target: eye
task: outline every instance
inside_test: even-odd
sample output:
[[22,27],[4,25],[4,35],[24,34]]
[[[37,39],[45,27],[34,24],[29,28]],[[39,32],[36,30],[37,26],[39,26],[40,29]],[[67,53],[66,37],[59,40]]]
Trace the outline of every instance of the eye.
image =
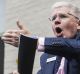
[[56,15],[52,17],[52,21],[54,21],[55,20],[57,16]]
[[69,16],[62,14],[60,14],[60,18],[67,18]]

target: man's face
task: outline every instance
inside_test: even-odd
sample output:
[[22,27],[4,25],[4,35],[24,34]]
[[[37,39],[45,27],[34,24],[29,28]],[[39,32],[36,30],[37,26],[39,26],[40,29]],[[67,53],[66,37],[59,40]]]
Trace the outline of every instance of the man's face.
[[51,18],[52,24],[52,29],[54,33],[57,37],[69,38],[73,38],[76,34],[79,20],[77,17],[72,14],[70,9],[66,7],[60,7],[55,9],[54,9],[51,15],[52,19]]

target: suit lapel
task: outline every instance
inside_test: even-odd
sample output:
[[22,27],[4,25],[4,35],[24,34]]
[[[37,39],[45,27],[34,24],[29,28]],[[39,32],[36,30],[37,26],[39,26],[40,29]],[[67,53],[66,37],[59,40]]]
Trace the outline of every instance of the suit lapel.
[[58,56],[57,57],[57,58],[55,62],[55,65],[53,70],[53,74],[56,74],[60,65],[62,57]]
[[[44,55],[48,57],[43,61],[45,61],[45,65],[43,67],[45,68],[42,68],[42,73],[40,74],[53,74],[53,71],[56,59],[56,56],[48,54],[46,54]],[[44,57],[44,56],[43,55],[43,57]]]

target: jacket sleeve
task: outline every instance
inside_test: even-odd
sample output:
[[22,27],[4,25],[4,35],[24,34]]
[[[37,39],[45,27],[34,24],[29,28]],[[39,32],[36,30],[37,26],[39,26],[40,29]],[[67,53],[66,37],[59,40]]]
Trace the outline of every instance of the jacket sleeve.
[[21,74],[32,74],[32,73],[34,62],[35,55],[37,43],[37,38],[25,37],[27,36],[21,35],[20,38],[20,42],[18,56],[18,72]]
[[77,56],[77,58],[80,57],[80,40],[78,39],[73,39],[59,38],[45,38],[45,53],[53,54],[58,55],[60,55],[66,57],[76,58]]

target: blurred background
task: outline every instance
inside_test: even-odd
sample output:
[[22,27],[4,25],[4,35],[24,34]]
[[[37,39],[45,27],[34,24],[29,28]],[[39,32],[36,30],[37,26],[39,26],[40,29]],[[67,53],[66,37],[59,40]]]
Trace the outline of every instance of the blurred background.
[[[18,29],[17,24],[16,26],[16,21],[19,20],[26,26],[26,30],[27,28],[33,35],[42,36],[53,36],[53,34],[51,28],[51,24],[49,20],[48,19],[50,16],[51,6],[52,6],[54,2],[61,1],[63,0],[56,0],[57,1],[53,0],[0,0],[0,27],[1,25],[0,30],[1,36],[3,32],[9,29]],[[5,52],[4,67],[4,74],[8,74],[13,71],[17,69],[17,65],[16,61],[18,54],[18,48],[12,46],[7,44],[5,44]],[[36,50],[35,62],[34,63],[33,74],[36,74],[37,72],[40,68],[40,57],[42,53],[41,52],[37,52]],[[68,0],[66,1],[70,1],[76,5],[80,7],[80,1],[78,0]],[[65,1],[67,0],[64,0]]]
[[0,0],[0,35],[4,32],[5,28],[5,0]]

